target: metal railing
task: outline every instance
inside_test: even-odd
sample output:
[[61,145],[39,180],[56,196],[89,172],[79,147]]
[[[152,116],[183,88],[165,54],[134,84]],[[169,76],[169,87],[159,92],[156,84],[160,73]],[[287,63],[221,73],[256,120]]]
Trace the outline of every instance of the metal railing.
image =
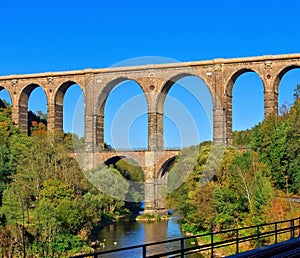
[[[143,151],[149,151],[149,148],[145,147],[146,148],[141,147],[127,148],[117,148],[109,147],[104,149],[100,151],[103,152],[126,152]],[[179,151],[183,148],[182,147],[176,146],[174,147],[165,147],[161,149],[157,150],[160,151]]]
[[[215,252],[222,248],[228,248],[226,255],[233,254],[237,254],[246,250],[244,246],[246,242],[253,249],[260,247],[277,243],[300,236],[300,217],[294,219],[277,222],[256,225],[252,226],[202,234],[150,243],[109,250],[105,250],[89,254],[73,256],[72,258],[76,258],[93,257],[93,258],[106,257],[105,255],[112,254],[118,255],[117,257],[126,257],[126,251],[134,250],[137,253],[139,253],[139,257],[146,257],[150,258],[167,256],[170,257],[183,257],[190,254],[198,252],[204,252],[212,257],[214,257]],[[171,251],[168,245],[176,243],[172,249]],[[188,241],[193,240],[194,244],[192,247]]]

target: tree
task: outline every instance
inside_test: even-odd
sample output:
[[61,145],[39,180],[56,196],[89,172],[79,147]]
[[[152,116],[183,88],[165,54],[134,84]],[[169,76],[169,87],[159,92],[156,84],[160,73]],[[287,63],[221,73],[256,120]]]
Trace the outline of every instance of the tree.
[[299,193],[300,185],[299,157],[300,153],[299,141],[300,131],[299,127],[300,110],[299,95],[300,85],[297,85],[297,89],[295,91],[295,95],[296,99],[294,104],[287,113],[280,117],[276,116],[266,118],[261,125],[254,128],[252,139],[252,148],[259,153],[261,161],[267,164],[271,171],[272,177],[276,188],[294,193],[295,194]]
[[245,225],[252,225],[252,222],[263,222],[263,210],[268,201],[273,198],[273,190],[270,178],[270,172],[267,166],[259,161],[259,157],[257,153],[250,151],[242,153],[233,148],[227,148],[224,155],[222,162],[211,181],[202,187],[199,182],[207,162],[209,146],[200,146],[200,152],[197,164],[183,185],[168,196],[169,203],[181,216],[181,225],[184,230],[195,233],[206,231],[227,229]]
[[105,210],[111,214],[120,209],[124,204],[124,200],[125,200],[129,190],[129,184],[121,174],[120,172],[111,166],[109,167],[102,165],[90,171],[85,171],[85,175],[92,184],[100,191],[101,195],[102,201],[107,204]]
[[[286,141],[284,145],[286,149],[286,173],[288,181],[289,188],[288,190],[294,193],[299,193],[300,191],[300,146],[299,142],[300,136],[300,101],[299,96],[290,111],[288,120],[286,122]],[[300,85],[298,85],[298,91],[300,91]]]
[[297,84],[297,85],[294,91],[294,96],[295,100],[299,99],[300,97],[300,84]]
[[1,110],[0,113],[0,207],[2,203],[2,198],[3,192],[11,181],[11,177],[16,171],[16,165],[15,160],[12,154],[12,147],[10,141],[10,137],[19,132],[13,125],[11,117],[10,118],[11,111],[10,107]]

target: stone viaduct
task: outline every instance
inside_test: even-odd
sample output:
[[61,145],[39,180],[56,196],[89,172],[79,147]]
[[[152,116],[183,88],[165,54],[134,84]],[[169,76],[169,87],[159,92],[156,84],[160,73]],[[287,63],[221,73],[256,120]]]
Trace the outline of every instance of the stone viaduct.
[[[211,94],[213,105],[213,141],[229,146],[232,142],[232,91],[235,82],[240,75],[247,72],[254,72],[261,78],[264,88],[264,112],[265,116],[278,113],[278,87],[281,79],[288,71],[300,67],[300,54],[287,54],[285,55],[273,55],[243,58],[221,59],[202,61],[162,64],[96,69],[86,69],[77,71],[51,72],[36,74],[0,76],[0,90],[6,89],[10,95],[12,102],[12,116],[14,123],[24,131],[28,131],[28,100],[31,93],[35,88],[40,86],[45,92],[48,105],[48,130],[63,129],[63,104],[64,96],[69,87],[76,83],[80,86],[84,95],[85,111],[85,145],[86,151],[98,154],[96,160],[103,160],[117,154],[104,152],[104,110],[106,101],[112,89],[120,83],[127,80],[133,80],[140,86],[145,95],[148,107],[148,150],[140,153],[126,152],[127,157],[140,155],[139,162],[145,173],[145,182],[152,182],[158,177],[159,165],[154,153],[159,153],[159,164],[166,162],[176,154],[174,151],[165,151],[164,155],[160,154],[164,150],[163,133],[163,114],[166,95],[174,83],[185,76],[197,76],[206,84]],[[146,201],[146,206],[149,210],[158,208],[154,199]],[[145,158],[142,163],[141,156]]]

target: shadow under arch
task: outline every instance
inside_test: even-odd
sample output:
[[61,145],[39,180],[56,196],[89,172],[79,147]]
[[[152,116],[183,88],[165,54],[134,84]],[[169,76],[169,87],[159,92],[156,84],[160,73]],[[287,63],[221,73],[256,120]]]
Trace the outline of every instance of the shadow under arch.
[[126,159],[128,157],[124,156],[114,156],[110,158],[105,161],[104,160],[104,164],[108,166],[113,165],[122,159]]
[[[141,166],[137,160],[132,157],[131,157],[124,155],[119,155],[117,154],[113,156],[104,161],[104,163],[103,164],[107,166],[113,165],[115,167],[116,163],[122,160],[123,161],[130,166],[133,167],[138,168],[142,173],[142,169]],[[121,172],[122,174],[122,171]]]
[[36,83],[30,83],[23,88],[19,96],[18,102],[19,110],[19,128],[26,133],[29,134],[29,130],[30,124],[29,125],[28,107],[28,103],[31,93],[37,88],[41,88],[46,97],[47,106],[49,102],[49,100],[47,94],[43,86]]
[[158,175],[158,179],[159,179],[167,175],[168,171],[169,173],[171,169],[176,162],[176,160],[178,156],[177,154],[176,156],[174,156],[165,161],[159,169]]
[[107,102],[107,101],[113,90],[114,89],[123,83],[129,82],[133,82],[141,91],[145,99],[147,110],[147,114],[148,116],[149,102],[148,98],[145,93],[144,89],[138,81],[134,79],[132,79],[128,77],[119,77],[107,83],[103,89],[100,93],[97,98],[96,115],[96,126],[94,130],[96,130],[96,144],[99,151],[103,150],[105,149],[104,136],[105,138],[104,132],[105,124],[104,115]]
[[77,85],[81,90],[83,96],[85,99],[84,92],[84,91],[81,85],[74,81],[70,80],[63,82],[56,90],[54,94],[54,128],[59,130],[62,131],[63,131],[63,127],[64,117],[63,118],[64,101],[65,95],[69,88],[73,86],[73,85]]
[[157,206],[161,208],[162,209],[166,209],[165,204],[165,199],[168,193],[172,192],[172,185],[170,189],[169,180],[169,171],[170,173],[172,168],[176,163],[178,155],[175,156],[171,157],[164,162],[161,166],[158,171],[155,187],[155,191],[156,191],[158,197],[156,201]]

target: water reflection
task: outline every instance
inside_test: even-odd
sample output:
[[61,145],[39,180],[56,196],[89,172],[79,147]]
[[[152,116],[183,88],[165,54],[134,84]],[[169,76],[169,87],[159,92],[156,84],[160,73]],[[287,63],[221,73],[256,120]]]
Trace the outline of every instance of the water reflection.
[[[149,223],[145,223],[136,221],[120,221],[112,225],[107,226],[102,229],[99,233],[98,237],[99,241],[103,244],[102,248],[105,250],[115,249],[119,248],[165,240],[170,239],[178,238],[183,236],[180,230],[175,218],[173,218],[167,221],[161,221]],[[152,254],[158,252],[181,248],[179,242],[175,243],[169,243],[165,245],[159,246],[154,246],[150,248],[147,248],[147,255]],[[134,249],[132,250],[124,251],[120,253],[105,255],[100,257],[135,257],[137,258],[142,257],[142,249]],[[198,254],[194,254],[187,257],[203,257]]]

